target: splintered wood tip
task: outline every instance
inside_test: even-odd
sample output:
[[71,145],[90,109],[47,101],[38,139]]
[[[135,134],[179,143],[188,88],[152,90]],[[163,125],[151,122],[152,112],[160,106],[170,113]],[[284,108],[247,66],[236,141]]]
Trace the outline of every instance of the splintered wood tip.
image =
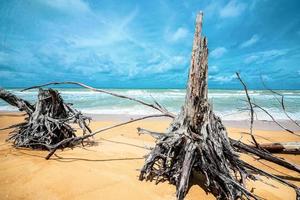
[[199,11],[196,18],[196,22],[202,21],[203,15],[203,11]]

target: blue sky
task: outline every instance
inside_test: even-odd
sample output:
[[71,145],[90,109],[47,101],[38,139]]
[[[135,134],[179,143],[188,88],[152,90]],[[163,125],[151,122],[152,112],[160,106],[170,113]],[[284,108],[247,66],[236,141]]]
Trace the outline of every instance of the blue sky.
[[204,34],[208,37],[209,53],[209,88],[241,88],[239,83],[236,79],[234,74],[237,70],[251,88],[262,88],[261,78],[273,89],[300,89],[300,0],[231,0],[227,1],[219,0],[185,0],[117,1],[109,0],[105,1],[67,0],[0,0],[0,87],[21,87],[53,81],[73,80],[99,87],[127,88],[185,88],[193,38],[195,16],[198,10],[204,10]]

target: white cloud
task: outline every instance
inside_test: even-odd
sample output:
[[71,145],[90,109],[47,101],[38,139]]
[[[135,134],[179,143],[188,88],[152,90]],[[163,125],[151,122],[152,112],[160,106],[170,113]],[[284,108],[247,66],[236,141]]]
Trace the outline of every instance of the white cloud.
[[107,47],[116,44],[120,42],[132,42],[136,41],[131,37],[130,32],[131,30],[129,26],[135,19],[138,13],[138,9],[134,8],[131,12],[126,15],[121,16],[113,20],[107,17],[106,21],[110,23],[103,23],[98,27],[92,28],[84,31],[84,35],[73,35],[69,36],[66,40],[75,47],[80,48],[91,48]]
[[209,80],[219,82],[229,82],[235,79],[236,77],[234,74],[232,75],[225,75],[227,76],[223,75],[217,75],[209,76]]
[[5,62],[7,59],[9,55],[10,54],[0,51],[0,63],[5,63]]
[[240,45],[240,48],[245,48],[251,46],[259,41],[259,39],[260,39],[258,35],[254,34],[256,35],[254,35],[248,40],[244,42]]
[[288,50],[284,49],[278,50],[279,49],[274,49],[272,50],[271,50],[260,52],[261,55],[263,60],[269,60],[277,58],[286,54],[287,54]]
[[246,4],[238,2],[234,0],[232,0],[221,9],[219,15],[220,13],[220,17],[224,18],[231,17],[235,17],[240,15],[246,8]]
[[269,76],[267,75],[261,75],[262,80],[265,81],[269,81],[273,79]]
[[169,40],[173,42],[177,42],[177,41],[182,39],[186,37],[188,34],[188,30],[186,28],[180,27],[174,32],[174,33],[169,36]]
[[0,72],[1,76],[6,79],[18,79],[22,78],[22,80],[26,79],[29,80],[34,78],[35,79],[39,77],[35,74],[30,72],[14,71],[3,70],[1,71]]
[[159,63],[153,65],[149,65],[143,72],[146,73],[152,73],[156,74],[165,73],[171,70],[174,70],[183,68],[187,63],[186,57],[178,55],[172,56],[172,59],[168,58],[162,58],[162,56],[161,55],[157,55],[153,60],[154,62],[155,60]]
[[209,18],[213,16],[218,15],[221,5],[219,3],[221,2],[217,1],[219,2],[215,1],[211,1],[203,10],[204,10],[205,18]]
[[68,12],[81,12],[79,13],[89,12],[90,10],[90,9],[89,5],[85,2],[81,0],[44,0],[40,2],[42,2],[56,9]]
[[248,64],[252,63],[261,64],[271,60],[273,60],[287,54],[288,50],[289,49],[271,49],[273,50],[262,51],[251,54],[245,57],[247,58],[244,59],[244,63]]
[[219,58],[223,56],[223,53],[224,55],[227,51],[228,50],[224,47],[219,47],[215,49],[210,53],[211,57],[215,58]]
[[209,72],[214,73],[218,72],[219,70],[218,66],[214,65],[209,67]]
[[252,0],[249,6],[250,9],[252,10],[258,7],[260,3],[263,3],[269,1],[267,0]]
[[258,60],[259,56],[255,55],[249,55],[251,56],[247,56],[244,61],[244,63],[249,64],[254,62]]

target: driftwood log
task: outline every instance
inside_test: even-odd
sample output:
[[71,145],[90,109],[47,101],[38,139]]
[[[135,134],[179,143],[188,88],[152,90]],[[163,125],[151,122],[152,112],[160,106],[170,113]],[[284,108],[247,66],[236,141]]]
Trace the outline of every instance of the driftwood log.
[[[68,138],[76,138],[75,129],[71,127],[70,123],[77,123],[82,130],[84,134],[91,132],[87,124],[89,119],[73,108],[69,105],[64,103],[63,99],[57,91],[52,89],[39,89],[38,99],[35,105],[31,105],[29,102],[19,98],[15,95],[1,88],[0,93],[0,98],[2,99],[11,105],[18,107],[20,111],[25,111],[27,115],[24,122],[7,128],[15,128],[10,134],[8,140],[13,142],[15,147],[24,147],[36,149],[45,149],[50,150],[52,145],[54,145]],[[60,148],[69,147],[70,143],[66,143]]]
[[300,142],[277,142],[273,143],[267,143],[259,144],[260,148],[264,149],[271,153],[275,153],[290,154],[300,154]]

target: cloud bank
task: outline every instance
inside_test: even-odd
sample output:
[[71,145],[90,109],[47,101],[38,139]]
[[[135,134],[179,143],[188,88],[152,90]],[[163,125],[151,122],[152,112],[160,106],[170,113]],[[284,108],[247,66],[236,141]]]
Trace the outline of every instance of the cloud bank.
[[195,0],[189,1],[163,1],[155,0],[147,2],[133,1],[117,1],[63,0],[34,0],[30,2],[13,0],[0,2],[0,87],[21,87],[53,81],[71,80],[84,82],[99,87],[180,88],[185,87],[191,54],[194,29],[194,22],[197,11],[201,10],[205,11],[203,31],[208,38],[209,50],[209,86],[215,88],[240,88],[239,83],[233,78],[234,72],[239,71],[243,74],[250,87],[261,88],[260,77],[264,75],[269,77],[268,81],[275,88],[300,88],[299,71],[300,50],[298,46],[300,39],[299,35],[300,17],[297,9],[300,5],[299,1],[293,0],[288,2],[281,0],[275,2],[267,1],[205,0],[200,2]]

